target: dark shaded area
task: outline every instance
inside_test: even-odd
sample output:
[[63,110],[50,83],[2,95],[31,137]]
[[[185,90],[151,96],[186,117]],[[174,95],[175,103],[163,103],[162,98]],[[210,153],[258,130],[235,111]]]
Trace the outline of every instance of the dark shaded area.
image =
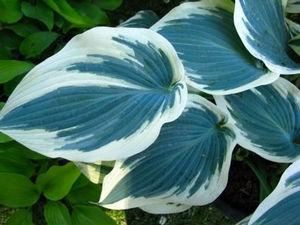
[[255,154],[248,152],[246,149],[248,155],[244,161],[239,161],[233,160],[230,168],[228,184],[226,188],[219,198],[215,205],[220,209],[225,212],[226,215],[232,218],[240,219],[253,213],[258,206],[260,202],[260,184],[259,180],[253,171],[246,162],[249,162],[254,165],[266,175],[266,182],[270,185],[271,191],[275,188],[283,172],[288,166],[290,164],[281,164],[273,162],[266,160]]
[[230,170],[228,184],[225,190],[220,197],[220,199],[226,202],[230,206],[235,209],[237,209],[246,214],[250,214],[255,210],[259,203],[259,183],[255,175],[247,165],[243,162],[236,161],[232,161],[232,164]]
[[141,10],[152,10],[160,17],[164,16],[167,13],[173,8],[183,2],[183,0],[147,0],[143,1],[139,0],[124,0],[121,6],[116,10],[110,13],[109,14],[110,19],[112,24],[112,26],[117,26],[119,23],[124,21],[133,16],[137,12]]
[[222,215],[222,213],[214,207],[210,206],[204,206],[200,207],[194,207],[182,213],[165,215],[152,215],[145,212],[139,209],[126,210],[126,221],[128,225],[157,225],[161,224],[168,225],[218,225],[216,224],[225,225],[232,225],[233,223],[231,220]]

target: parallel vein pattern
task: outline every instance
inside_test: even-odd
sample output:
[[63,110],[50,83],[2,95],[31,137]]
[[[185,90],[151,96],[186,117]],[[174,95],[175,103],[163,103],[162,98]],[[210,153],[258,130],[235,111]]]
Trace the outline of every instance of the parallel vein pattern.
[[176,119],[181,113],[185,105],[187,96],[182,67],[172,47],[163,38],[151,31],[128,28],[95,28],[80,35],[71,40],[63,50],[39,65],[30,72],[17,88],[1,113],[0,127],[1,131],[11,136],[28,147],[44,154],[51,156],[83,161],[112,160],[129,156],[143,150],[155,140],[163,123]]
[[215,98],[219,107],[220,107],[229,113],[236,129],[238,143],[245,148],[255,152],[263,157],[276,162],[293,162],[300,158],[300,94],[299,89],[285,79],[281,78],[272,84],[258,87],[241,93]]
[[276,73],[283,74],[295,74],[300,73],[300,64],[295,62],[293,59],[293,51],[289,48],[288,43],[289,39],[291,38],[286,25],[284,11],[281,0],[237,0],[235,5],[234,18],[235,26],[240,37],[246,47],[251,54],[257,58],[263,61],[270,70]]
[[201,91],[212,94],[229,94],[239,92],[263,84],[270,83],[277,79],[279,75],[273,74],[263,67],[262,63],[250,55],[240,39],[235,29],[233,21],[233,13],[228,9],[218,5],[222,1],[212,0],[204,0],[200,2],[190,3],[185,3],[174,9],[151,28],[161,34],[172,43],[184,65],[187,73],[189,85]]
[[101,203],[106,207],[120,209],[170,202],[174,202],[189,205],[202,205],[212,202],[222,192],[226,185],[232,150],[235,144],[235,135],[226,123],[226,117],[213,104],[198,96],[194,95],[190,95],[187,107],[183,114],[176,121],[164,125],[158,138],[148,149],[117,164],[114,169],[105,179],[101,199]]

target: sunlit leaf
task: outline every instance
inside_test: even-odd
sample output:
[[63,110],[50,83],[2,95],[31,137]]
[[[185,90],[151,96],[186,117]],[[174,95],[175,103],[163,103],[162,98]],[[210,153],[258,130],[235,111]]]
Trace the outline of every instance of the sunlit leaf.
[[20,75],[25,73],[32,69],[34,66],[35,65],[29,62],[14,60],[0,60],[0,83],[5,83]]
[[63,166],[53,166],[45,173],[44,174],[40,174],[37,179],[37,184],[47,198],[53,201],[56,201],[61,199],[67,195],[70,191],[72,186],[80,175],[80,171],[73,163],[69,163]]
[[10,207],[25,207],[33,205],[38,199],[40,195],[40,193],[34,184],[25,176],[19,174],[9,173],[0,172],[0,204]]

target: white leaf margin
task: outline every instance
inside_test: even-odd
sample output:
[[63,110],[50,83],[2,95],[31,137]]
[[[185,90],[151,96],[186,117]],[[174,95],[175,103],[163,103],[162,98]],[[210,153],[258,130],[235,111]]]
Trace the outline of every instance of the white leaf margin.
[[[126,59],[129,53],[133,54],[132,50],[126,46],[111,41],[113,37],[121,35],[146,44],[149,41],[162,49],[167,56],[172,66],[173,74],[173,81],[183,84],[183,89],[181,93],[176,94],[174,107],[167,109],[164,114],[158,113],[145,131],[145,124],[129,137],[116,141],[110,143],[101,148],[101,156],[99,156],[99,148],[89,152],[84,152],[77,150],[57,151],[53,151],[53,148],[58,148],[66,144],[64,140],[58,138],[52,145],[49,140],[53,140],[57,137],[55,132],[46,132],[42,129],[36,129],[27,131],[22,133],[18,130],[3,130],[2,132],[12,137],[18,142],[26,146],[32,150],[53,158],[60,157],[73,161],[92,162],[103,160],[107,161],[125,158],[138,153],[144,150],[156,140],[163,124],[176,120],[181,114],[186,106],[187,98],[187,92],[186,79],[183,66],[175,50],[168,40],[159,34],[148,29],[140,28],[126,28],[96,27],[74,37],[68,42],[64,48],[54,55],[50,57],[33,68],[25,77],[16,88],[1,111],[0,115],[0,119],[15,108],[57,89],[66,86],[88,86],[97,82],[98,85],[105,87],[116,83],[121,87],[127,87],[140,88],[133,84],[117,79],[111,79],[103,78],[103,82],[99,83],[100,76],[96,75],[87,77],[84,73],[80,75],[78,74],[65,77],[63,82],[58,78],[52,79],[51,83],[45,81],[47,77],[38,75],[46,73],[48,77],[52,77],[58,73],[56,69],[58,65],[73,62],[77,55],[91,53],[105,52],[110,56],[118,56],[119,58]],[[120,154],[120,149],[130,149],[130,153]],[[115,48],[106,48],[115,44]],[[32,143],[35,138],[35,144]],[[64,59],[62,63],[60,59]],[[119,48],[119,51],[114,50]]]
[[254,225],[256,220],[260,218],[265,213],[282,200],[295,193],[300,191],[300,186],[297,187],[293,186],[286,186],[286,181],[295,174],[299,172],[300,170],[300,160],[298,160],[288,167],[284,173],[283,174],[277,186],[273,192],[261,203],[251,217],[248,225]]
[[[295,161],[294,159],[290,159],[285,157],[280,157],[271,155],[268,153],[264,151],[263,147],[261,147],[252,142],[246,137],[247,135],[244,131],[238,128],[237,125],[238,122],[234,120],[227,109],[228,105],[224,97],[225,96],[221,96],[215,95],[213,96],[219,109],[223,111],[227,116],[228,114],[229,123],[233,125],[233,129],[236,135],[236,140],[238,144],[244,148],[249,150],[261,156],[266,159],[274,162],[283,163],[290,163]],[[288,94],[292,94],[296,99],[297,100],[297,104],[300,105],[300,90],[294,85],[285,79],[283,78],[279,78],[278,80],[273,83],[268,85],[278,85],[282,87],[280,90],[282,95],[287,96]],[[255,93],[255,87],[254,89],[249,89],[251,90],[249,91],[254,90]]]

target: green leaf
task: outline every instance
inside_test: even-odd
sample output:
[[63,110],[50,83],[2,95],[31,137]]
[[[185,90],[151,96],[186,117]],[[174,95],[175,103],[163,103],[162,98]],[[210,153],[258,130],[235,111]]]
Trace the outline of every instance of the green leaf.
[[5,225],[34,225],[32,221],[32,215],[28,210],[24,209],[21,209],[17,211],[12,215],[11,215],[7,222],[6,221]]
[[101,190],[100,185],[94,184],[89,181],[84,175],[81,175],[78,179],[74,184],[70,192],[67,196],[67,199],[73,204],[86,204],[90,202],[98,202],[100,195]]
[[25,74],[23,75],[21,75],[16,77],[10,81],[3,84],[4,88],[4,93],[6,96],[10,96],[13,91],[23,78],[24,78]]
[[33,174],[35,170],[35,164],[32,163],[29,159],[24,157],[22,152],[18,151],[18,149],[12,147],[10,147],[14,145],[14,141],[10,143],[4,144],[0,144],[0,172],[5,172],[21,174],[26,176],[27,177],[31,177]]
[[111,11],[116,9],[121,5],[123,1],[121,0],[98,0],[94,1],[96,5],[97,5],[101,8],[107,10],[111,10]]
[[75,225],[116,225],[116,222],[102,211],[100,207],[94,206],[78,205],[80,206],[75,206],[72,215],[72,224]]
[[43,192],[45,196],[49,199],[53,201],[56,201],[61,199],[65,197],[70,191],[73,185],[77,179],[80,175],[80,170],[71,162],[63,166],[53,166],[45,173],[38,176],[37,180],[37,184]]
[[59,202],[49,202],[45,205],[44,210],[44,216],[48,225],[72,225],[71,221],[71,217],[67,208],[65,205]]
[[12,140],[10,137],[2,133],[0,133],[0,143],[5,143],[13,141]]
[[9,207],[27,207],[32,205],[39,199],[40,193],[34,184],[25,176],[19,174],[9,173],[0,173],[0,204],[2,204]]
[[[8,136],[0,132],[0,144],[2,143],[6,143],[12,141],[12,139]],[[4,107],[5,103],[4,102],[0,102],[0,110]],[[1,149],[0,152],[1,154]],[[0,159],[1,161],[1,156]],[[1,168],[1,163],[0,166]]]
[[43,0],[46,4],[56,12],[63,17],[68,21],[73,24],[79,27],[84,27],[89,26],[89,22],[83,17],[70,5],[68,3],[66,0]]
[[84,17],[89,21],[89,26],[102,25],[108,24],[109,22],[109,20],[107,14],[96,6],[90,3],[73,3],[72,6]]
[[3,27],[6,29],[8,29],[12,31],[18,35],[22,37],[26,37],[34,33],[39,32],[39,29],[35,26],[33,24],[27,23],[29,24],[22,23],[18,23],[16,24],[10,25]]
[[21,19],[22,18],[22,14],[20,6],[20,0],[0,0],[0,22],[9,23],[14,23]]
[[21,37],[20,37],[14,33],[8,30],[0,30],[0,39],[1,47],[5,48],[6,49],[11,50],[18,49],[19,46],[22,40]]
[[27,62],[15,60],[0,60],[0,83],[5,83],[20,75],[25,73],[32,69],[34,66],[34,64]]
[[1,48],[0,49],[0,59],[10,59],[12,55],[11,56],[11,51],[7,48],[3,48],[5,47]]
[[54,18],[53,11],[46,6],[43,2],[39,1],[38,1],[36,5],[33,5],[27,2],[22,2],[22,12],[23,12],[25,16],[38,20],[44,24],[46,25],[49,30],[52,30],[54,22]]
[[22,55],[23,54],[27,58],[31,58],[39,55],[46,49],[56,40],[59,35],[57,33],[51,32],[37,32],[27,37],[21,44],[19,49]]

